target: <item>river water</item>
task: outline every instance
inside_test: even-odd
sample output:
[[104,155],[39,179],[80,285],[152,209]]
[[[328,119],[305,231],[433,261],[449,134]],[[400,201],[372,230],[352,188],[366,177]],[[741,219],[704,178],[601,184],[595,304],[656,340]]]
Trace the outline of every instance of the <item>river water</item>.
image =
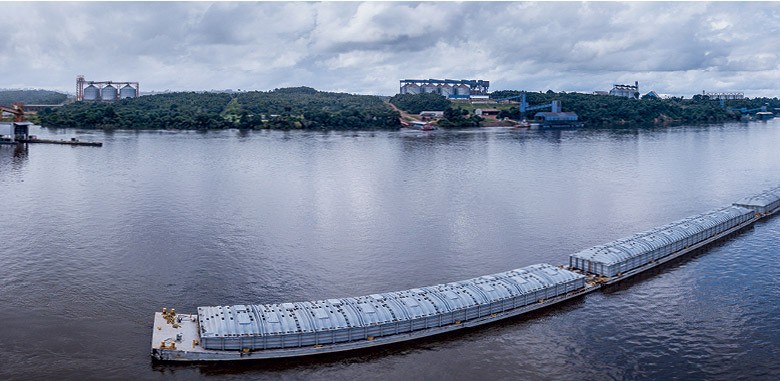
[[159,365],[149,357],[153,313],[163,307],[194,313],[197,306],[298,301],[371,294],[459,280],[540,263],[567,264],[568,254],[730,203],[780,183],[780,121],[703,126],[569,131],[519,131],[507,128],[422,132],[339,132],[225,131],[213,132],[36,130],[39,136],[104,141],[103,148],[32,144],[25,149],[0,147],[0,379],[345,379],[419,380],[534,379],[591,380],[620,379],[694,380],[780,379],[780,240],[780,217],[771,218],[702,251],[608,289],[548,309],[481,328],[373,350],[308,359],[215,365]]

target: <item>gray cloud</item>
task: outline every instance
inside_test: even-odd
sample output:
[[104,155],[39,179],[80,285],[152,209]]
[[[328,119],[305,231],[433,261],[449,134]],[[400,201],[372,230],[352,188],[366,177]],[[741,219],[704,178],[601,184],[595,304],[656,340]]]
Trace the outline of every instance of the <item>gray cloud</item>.
[[780,11],[774,3],[632,2],[581,3],[535,2],[432,2],[264,3],[226,2],[48,3],[4,3],[6,18],[0,25],[0,77],[0,87],[35,87],[74,92],[76,74],[85,74],[88,79],[140,81],[143,90],[272,89],[278,87],[307,85],[323,90],[390,95],[396,93],[399,78],[467,78],[491,80],[492,90],[511,89],[579,91],[608,90],[613,83],[631,83],[638,79],[643,90],[687,96],[703,91],[743,91],[749,96],[775,96],[780,73],[780,40],[775,37],[780,28]]

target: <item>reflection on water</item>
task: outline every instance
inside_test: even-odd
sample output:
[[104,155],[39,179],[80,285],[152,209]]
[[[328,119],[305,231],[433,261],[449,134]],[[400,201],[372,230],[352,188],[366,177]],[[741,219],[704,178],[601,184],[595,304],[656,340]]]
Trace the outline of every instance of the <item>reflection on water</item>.
[[0,147],[0,192],[4,199],[0,230],[0,354],[0,379],[128,379],[198,378],[237,379],[487,379],[776,379],[780,339],[776,257],[780,218],[774,218],[683,259],[609,289],[566,304],[490,326],[391,347],[310,359],[236,364],[180,365],[153,364],[148,356],[152,314],[165,306],[189,313],[201,305],[286,302],[361,295],[433,285],[545,262],[566,263],[568,254],[714,208],[780,183],[780,128],[772,121],[762,124],[639,129],[531,131],[510,128],[385,132],[217,131],[143,131],[37,130],[34,134],[105,142],[103,148],[33,145],[24,148]]
[[[28,153],[28,144],[17,144],[15,145],[0,145],[0,172],[4,172],[8,174],[19,174],[27,159]],[[0,177],[0,182],[6,177]]]

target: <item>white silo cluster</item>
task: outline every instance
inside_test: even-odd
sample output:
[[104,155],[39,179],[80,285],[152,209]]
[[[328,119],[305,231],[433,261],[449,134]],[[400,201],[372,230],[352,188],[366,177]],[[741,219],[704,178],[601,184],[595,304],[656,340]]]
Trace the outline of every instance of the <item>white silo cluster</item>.
[[432,93],[441,95],[450,98],[460,98],[467,99],[475,95],[486,95],[489,85],[489,81],[477,80],[470,80],[430,79],[424,80],[410,79],[400,80],[400,94],[409,94]]
[[139,83],[137,82],[98,81],[88,81],[81,75],[77,77],[77,100],[86,101],[114,101],[127,98],[134,98],[140,96]]

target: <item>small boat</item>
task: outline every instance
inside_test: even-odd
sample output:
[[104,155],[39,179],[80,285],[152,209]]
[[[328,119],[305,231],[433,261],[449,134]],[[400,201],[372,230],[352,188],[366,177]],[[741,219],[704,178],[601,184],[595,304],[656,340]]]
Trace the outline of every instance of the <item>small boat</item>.
[[524,119],[513,127],[518,128],[529,128],[531,127],[531,123],[530,123],[526,120]]
[[430,123],[418,121],[412,121],[409,127],[413,129],[421,130],[426,131],[436,130],[438,128],[437,127]]

